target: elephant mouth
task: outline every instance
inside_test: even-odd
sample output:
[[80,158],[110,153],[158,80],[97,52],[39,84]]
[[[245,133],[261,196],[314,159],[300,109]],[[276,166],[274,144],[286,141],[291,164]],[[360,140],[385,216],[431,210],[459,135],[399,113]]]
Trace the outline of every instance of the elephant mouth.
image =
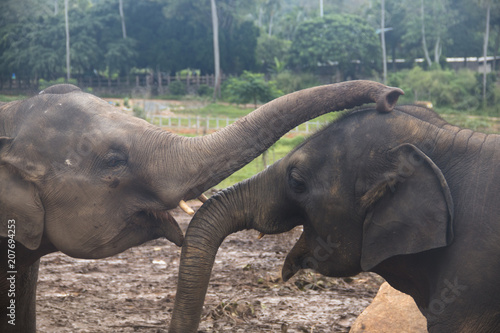
[[180,228],[178,223],[168,210],[143,210],[134,214],[134,222],[142,228],[152,229],[153,233],[153,237],[164,237],[178,246],[182,245],[184,238],[183,232]]

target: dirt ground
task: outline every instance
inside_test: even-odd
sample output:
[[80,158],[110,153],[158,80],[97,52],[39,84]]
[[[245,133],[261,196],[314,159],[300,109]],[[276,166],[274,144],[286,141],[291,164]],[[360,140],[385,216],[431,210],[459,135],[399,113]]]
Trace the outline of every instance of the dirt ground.
[[[234,234],[226,239],[219,250],[208,291],[199,332],[348,332],[353,321],[371,301],[383,280],[375,274],[363,273],[353,278],[333,279],[306,271],[301,272],[284,284],[280,277],[281,268],[286,255],[300,235],[300,230],[294,230],[286,234],[266,236],[257,241],[257,231],[247,231]],[[108,259],[94,260],[74,259],[60,253],[46,255],[41,261],[37,294],[37,327],[39,332],[167,332],[175,296],[180,255],[180,249],[168,241],[162,239],[149,242]],[[187,227],[190,217],[179,210],[173,214],[183,229]]]

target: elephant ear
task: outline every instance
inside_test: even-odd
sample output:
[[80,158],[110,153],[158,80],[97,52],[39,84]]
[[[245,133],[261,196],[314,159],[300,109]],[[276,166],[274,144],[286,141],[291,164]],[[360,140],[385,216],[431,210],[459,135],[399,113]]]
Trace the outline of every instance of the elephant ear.
[[440,170],[431,159],[415,146],[408,144],[403,144],[391,150],[388,154],[390,165],[386,169],[381,179],[372,186],[362,198],[362,202],[367,208],[367,213],[363,226],[363,236],[361,262],[361,266],[364,271],[368,271],[383,261],[393,256],[417,253],[449,245],[453,238],[453,204],[451,194],[445,178]]
[[15,240],[31,250],[37,249],[40,244],[43,232],[44,224],[44,216],[45,212],[36,189],[33,183],[25,179],[9,162],[7,156],[7,152],[13,140],[12,138],[0,137],[0,237],[7,237],[9,229],[8,226],[13,224],[8,222],[15,220]]

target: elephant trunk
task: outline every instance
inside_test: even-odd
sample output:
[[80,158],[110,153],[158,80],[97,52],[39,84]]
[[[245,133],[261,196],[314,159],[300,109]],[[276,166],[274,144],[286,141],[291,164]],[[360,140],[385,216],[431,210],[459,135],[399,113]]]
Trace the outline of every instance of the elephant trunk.
[[359,80],[315,87],[303,90],[280,97],[260,107],[250,114],[231,125],[215,133],[203,137],[191,138],[183,138],[175,148],[179,155],[173,166],[179,168],[181,186],[183,190],[176,193],[184,193],[183,200],[195,198],[205,191],[218,183],[248,163],[267,149],[282,136],[301,123],[326,113],[334,111],[339,111],[361,105],[365,103],[376,103],[377,110],[381,112],[390,112],[403,92],[400,88],[391,88],[376,82]]
[[[290,230],[301,222],[292,214],[284,219],[278,202],[272,199],[265,201],[261,198],[279,198],[283,190],[282,185],[273,187],[276,195],[271,195],[265,185],[270,183],[280,168],[280,161],[248,181],[244,181],[215,195],[203,205],[194,217],[187,231],[182,250],[176,298],[169,332],[196,333],[215,257],[221,243],[229,234],[246,229],[255,229],[266,234],[280,233]],[[192,196],[199,194],[205,187],[217,184],[220,180],[241,167],[267,148],[282,135],[298,124],[328,111],[341,110],[370,102],[376,102],[380,111],[390,111],[402,93],[400,89],[387,87],[377,83],[364,81],[354,81],[344,83],[314,88],[285,96],[263,106],[233,126],[207,137],[200,145],[200,150],[205,154],[202,161],[211,160],[208,164],[214,168],[212,173],[204,177],[197,177],[197,183],[190,183]],[[194,152],[192,156],[201,156]]]
[[230,234],[247,229],[256,229],[265,233],[278,233],[290,230],[293,226],[265,224],[265,227],[257,227],[255,222],[267,219],[269,214],[268,207],[260,204],[260,199],[262,192],[261,187],[265,182],[269,169],[252,178],[252,182],[244,181],[213,196],[201,207],[192,220],[186,234],[182,249],[176,298],[169,332],[183,333],[196,332],[199,322],[214,260],[219,247],[223,240]]

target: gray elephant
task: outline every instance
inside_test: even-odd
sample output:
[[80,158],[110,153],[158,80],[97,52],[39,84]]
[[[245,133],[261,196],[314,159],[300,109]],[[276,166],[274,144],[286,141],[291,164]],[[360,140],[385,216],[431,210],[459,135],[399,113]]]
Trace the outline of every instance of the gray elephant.
[[289,280],[299,269],[310,268],[326,276],[337,277],[352,276],[364,270],[378,273],[397,289],[412,296],[427,320],[429,332],[500,332],[500,201],[500,136],[480,133],[450,125],[431,110],[415,106],[399,106],[389,113],[378,113],[371,109],[356,110],[348,113],[304,142],[285,157],[251,179],[242,182],[212,197],[197,213],[188,228],[182,250],[178,287],[170,332],[195,332],[197,327],[213,261],[219,245],[226,236],[239,230],[255,229],[264,234],[282,233],[302,224],[303,233],[287,257],[282,270],[283,280]]
[[354,81],[341,84],[317,87],[285,96],[268,103],[232,125],[214,134],[197,138],[187,138],[174,135],[144,121],[122,113],[104,101],[71,85],[54,86],[29,99],[0,105],[0,332],[35,332],[35,295],[39,258],[56,250],[78,258],[101,258],[108,257],[152,239],[164,237],[180,246],[184,235],[168,211],[186,200],[197,197],[260,154],[290,129],[309,119],[330,111],[351,107],[367,102],[377,102],[380,109],[386,108],[398,91],[374,82]]

